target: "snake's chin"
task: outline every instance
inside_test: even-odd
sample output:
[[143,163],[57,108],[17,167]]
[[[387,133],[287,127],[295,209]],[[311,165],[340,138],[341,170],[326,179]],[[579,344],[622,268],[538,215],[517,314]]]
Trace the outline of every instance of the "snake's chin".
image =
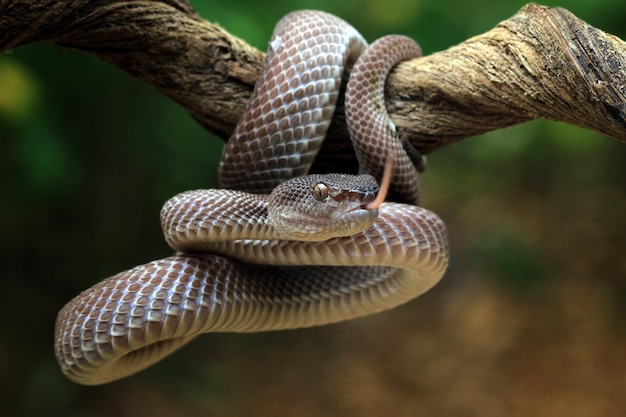
[[378,210],[364,208],[364,204],[361,206],[352,207],[348,210],[341,210],[339,215],[331,217],[326,217],[325,221],[317,217],[301,217],[298,230],[290,229],[279,234],[279,239],[320,242],[335,238],[339,238],[354,235],[362,232],[372,226],[378,217]]
[[[350,236],[364,231],[372,226],[378,217],[378,209],[367,209],[365,204],[360,207],[352,210],[344,214],[342,218],[343,225],[345,226],[345,233],[332,237],[341,237]],[[336,230],[340,230],[339,226]]]

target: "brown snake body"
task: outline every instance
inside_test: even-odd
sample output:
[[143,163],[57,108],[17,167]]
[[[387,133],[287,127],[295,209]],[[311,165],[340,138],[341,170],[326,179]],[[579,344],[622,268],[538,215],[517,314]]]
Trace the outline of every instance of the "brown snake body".
[[[202,333],[224,331],[251,332],[321,325],[371,314],[399,305],[425,292],[440,280],[448,264],[446,227],[434,213],[411,204],[373,202],[388,152],[392,153],[393,165],[389,195],[398,202],[416,202],[419,194],[414,160],[407,155],[384,108],[384,79],[394,63],[419,55],[419,46],[405,37],[387,37],[365,50],[365,42],[352,26],[326,13],[305,11],[288,14],[276,27],[264,67],[243,117],[226,146],[220,167],[221,189],[188,191],[166,201],[160,216],[166,239],[177,255],[141,265],[107,279],[80,294],[59,312],[56,327],[56,356],[65,375],[82,384],[105,383],[140,371]],[[374,175],[351,176],[338,174],[299,176],[307,174],[331,120],[345,67],[353,66],[359,54],[346,91],[346,117],[362,172]]]

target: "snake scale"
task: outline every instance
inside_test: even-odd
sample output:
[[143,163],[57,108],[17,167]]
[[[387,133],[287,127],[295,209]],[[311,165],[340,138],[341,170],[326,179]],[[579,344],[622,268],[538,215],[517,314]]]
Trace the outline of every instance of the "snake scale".
[[[397,134],[384,106],[384,80],[395,63],[421,55],[419,47],[411,39],[399,35],[385,36],[368,47],[361,35],[345,21],[323,12],[301,11],[286,15],[276,26],[265,63],[245,112],[224,149],[219,169],[221,189],[186,191],[165,202],[160,216],[166,240],[177,254],[127,270],[98,283],[69,302],[57,315],[55,353],[64,373],[75,382],[90,385],[106,383],[135,373],[158,361],[204,332],[253,332],[320,325],[360,317],[397,306],[425,292],[442,278],[448,263],[446,227],[436,214],[415,205],[419,195],[416,157]],[[345,99],[347,124],[362,174],[308,174],[332,119],[345,70],[351,68]],[[388,202],[382,202],[388,187]]]

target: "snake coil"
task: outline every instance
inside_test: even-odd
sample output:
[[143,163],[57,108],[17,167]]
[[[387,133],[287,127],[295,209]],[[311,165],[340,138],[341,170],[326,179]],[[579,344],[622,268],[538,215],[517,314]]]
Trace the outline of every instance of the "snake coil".
[[[137,372],[154,363],[204,332],[252,332],[322,325],[375,313],[408,301],[428,290],[442,278],[449,260],[445,225],[434,213],[414,205],[419,194],[416,169],[396,133],[384,107],[384,84],[387,73],[397,62],[420,55],[419,46],[404,36],[385,37],[366,48],[366,43],[353,27],[331,14],[303,10],[288,15],[279,22],[272,37],[266,61],[247,108],[225,148],[219,172],[222,189],[187,191],[168,200],[160,213],[165,238],[177,254],[117,274],[82,292],[59,311],[56,324],[55,353],[64,373],[75,382],[94,385],[109,382]],[[304,176],[310,168],[332,118],[345,68],[353,66],[346,94],[347,122],[363,175],[358,176],[338,175]],[[372,202],[390,153],[394,164],[390,174],[389,194],[395,202]]]

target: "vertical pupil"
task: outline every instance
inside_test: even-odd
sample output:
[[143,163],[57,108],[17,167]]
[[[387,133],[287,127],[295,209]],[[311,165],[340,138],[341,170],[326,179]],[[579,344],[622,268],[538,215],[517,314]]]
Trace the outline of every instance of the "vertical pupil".
[[314,195],[318,200],[322,200],[326,198],[327,196],[327,191],[326,187],[322,184],[317,184],[314,188]]

